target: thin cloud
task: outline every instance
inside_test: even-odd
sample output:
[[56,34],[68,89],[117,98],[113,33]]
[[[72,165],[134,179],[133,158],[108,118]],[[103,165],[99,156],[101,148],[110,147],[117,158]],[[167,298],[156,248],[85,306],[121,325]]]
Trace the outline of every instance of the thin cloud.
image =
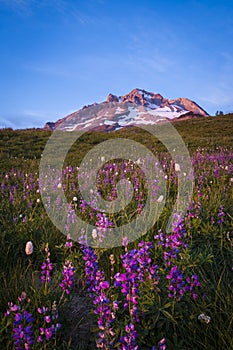
[[69,78],[73,76],[72,75],[71,72],[68,71],[67,66],[63,65],[63,66],[52,65],[40,63],[31,63],[33,64],[27,63],[27,65],[24,65],[23,68],[25,70],[31,71],[37,73],[45,75],[61,77],[65,78]]
[[78,21],[80,24],[85,25],[93,22],[93,18],[92,18],[81,12],[78,8],[77,4],[73,4],[72,2],[69,2],[62,0],[8,0],[0,0],[0,6],[2,5],[8,8],[14,12],[21,16],[30,16],[34,14],[38,9],[42,9],[46,10],[51,9],[59,14],[64,20],[68,19]]
[[208,93],[204,96],[206,97],[200,97],[199,99],[205,102],[214,106],[218,106],[219,105],[228,107],[231,106],[232,106],[233,109],[233,98],[231,93],[231,96],[227,95],[224,95],[223,91],[220,89],[217,91],[213,92],[209,94]]
[[0,129],[7,128],[15,128],[16,125],[11,121],[5,118],[1,117],[0,118]]
[[33,5],[37,2],[34,0],[0,0],[0,6],[4,6],[8,8],[14,12],[21,16],[30,16],[32,13],[32,9]]
[[58,12],[63,18],[64,19],[75,20],[79,22],[81,24],[86,24],[90,23],[93,19],[81,12],[78,8],[77,4],[73,4],[72,2],[68,2],[63,0],[51,0],[49,1],[45,0],[43,1],[39,1],[40,6],[49,7]]
[[221,110],[225,113],[232,112],[233,110],[233,89],[229,90],[226,86],[224,90],[221,86],[215,87],[210,86],[206,88],[205,93],[201,96],[199,96],[199,100],[201,104],[205,104],[207,110],[210,114],[214,114],[217,110]]

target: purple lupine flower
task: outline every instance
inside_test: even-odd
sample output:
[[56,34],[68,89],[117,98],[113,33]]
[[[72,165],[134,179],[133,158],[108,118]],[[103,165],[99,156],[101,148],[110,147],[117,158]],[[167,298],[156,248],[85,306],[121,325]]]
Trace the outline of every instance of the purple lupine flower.
[[75,210],[71,208],[73,207],[70,205],[68,210],[67,221],[68,226],[70,223],[73,224],[74,224],[75,220]]
[[46,314],[44,313],[48,312],[48,307],[44,307],[44,305],[42,308],[38,308],[37,311],[37,312],[41,314]]
[[187,244],[184,240],[184,239],[186,232],[184,225],[184,221],[182,217],[178,214],[174,214],[174,220],[172,225],[173,227],[173,231],[165,236],[165,239],[161,231],[159,231],[159,234],[154,236],[155,239],[160,241],[157,244],[157,246],[161,245],[165,247],[166,249],[163,254],[164,254],[164,262],[166,267],[170,267],[174,261],[175,260],[177,259],[180,252],[182,248],[187,248]]
[[37,338],[37,343],[43,342],[44,341],[48,341],[53,337],[56,332],[61,326],[61,324],[57,323],[56,324],[52,324],[52,320],[54,320],[53,313],[53,309],[54,305],[53,303],[52,310],[52,317],[51,317],[49,308],[44,306],[40,308],[37,309],[37,312],[43,316],[43,327],[40,327],[40,333],[38,337]]
[[129,239],[126,235],[126,237],[123,237],[122,240],[122,246],[127,247],[129,243]]
[[26,293],[22,291],[22,294],[18,297],[19,303],[20,301],[20,306],[12,303],[12,302],[8,303],[9,308],[4,315],[6,317],[10,316],[13,317],[13,333],[14,345],[16,350],[26,349],[30,350],[32,345],[34,344],[34,340],[32,328],[32,324],[34,321],[33,315],[23,308],[23,302],[30,302],[30,299],[26,299]]
[[106,233],[109,228],[113,226],[113,223],[110,221],[106,215],[106,214],[99,213],[96,215],[98,220],[96,221],[95,225],[97,228],[98,241],[101,243],[106,236]]
[[47,341],[51,339],[53,335],[53,333],[50,327],[49,328],[41,327],[40,328],[40,334],[37,339],[37,342],[42,342],[45,338]]
[[217,213],[218,218],[217,222],[219,225],[223,223],[224,223],[225,218],[224,220],[224,218],[226,215],[224,211],[224,209],[222,205],[220,205],[218,215]]
[[201,285],[199,281],[198,275],[194,274],[190,277],[189,275],[186,279],[186,285],[185,290],[191,292],[192,295],[195,300],[198,296],[195,290],[193,290],[197,287],[200,287]]
[[22,311],[17,313],[16,312],[13,324],[13,333],[14,345],[16,350],[27,349],[31,349],[31,347],[34,343],[34,340],[32,326],[34,319],[30,313],[29,313],[25,310]]
[[56,320],[58,317],[58,311],[56,303],[56,301],[54,301],[52,305],[52,320]]
[[70,251],[73,245],[72,239],[69,233],[68,232],[66,239],[65,247],[70,249]]
[[168,275],[165,277],[169,280],[168,291],[169,291],[168,296],[177,300],[180,300],[182,297],[184,293],[185,281],[184,282],[182,271],[177,268],[177,266],[173,266],[170,271]]
[[27,300],[29,303],[30,301],[30,299],[26,299],[27,297],[26,293],[24,292],[22,292],[20,296],[19,295],[18,299],[20,302],[21,303]]
[[85,270],[87,277],[88,292],[93,301],[95,308],[94,312],[98,317],[98,326],[100,330],[98,337],[96,341],[96,347],[99,348],[106,349],[106,350],[111,348],[113,344],[113,340],[112,338],[115,334],[112,328],[112,324],[115,319],[115,312],[114,312],[117,308],[116,302],[112,308],[110,302],[106,294],[106,293],[109,288],[109,284],[105,277],[104,273],[100,271],[98,266],[97,257],[94,251],[91,247],[85,246],[81,246],[84,254],[85,266]]
[[158,346],[159,346],[159,350],[165,350],[166,348],[166,339],[164,338],[160,340]]
[[74,270],[75,270],[73,266],[72,261],[66,260],[65,265],[64,264],[62,275],[63,273],[63,279],[61,283],[59,285],[66,294],[70,294],[72,286],[73,286],[74,274]]
[[134,324],[130,323],[130,324],[125,326],[126,335],[125,336],[121,336],[119,340],[121,344],[119,348],[121,350],[138,350],[138,345],[136,344],[137,332],[136,332]]
[[163,234],[161,230],[159,230],[157,235],[154,235],[154,239],[159,242],[156,243],[156,246],[164,246],[164,238]]
[[48,283],[51,282],[51,271],[53,270],[53,266],[50,260],[50,254],[48,246],[47,248],[46,246],[45,250],[47,254],[46,260],[43,263],[41,267],[41,280],[44,284],[48,282]]
[[150,249],[154,247],[151,242],[147,242],[141,241],[139,244],[139,249],[133,249],[128,252],[128,241],[127,237],[123,237],[123,243],[125,247],[125,254],[121,256],[122,264],[125,270],[123,273],[116,273],[114,277],[115,281],[114,283],[115,287],[120,287],[121,291],[125,298],[125,301],[123,305],[124,309],[129,309],[129,314],[131,319],[131,323],[126,326],[125,330],[126,334],[121,336],[120,341],[121,345],[120,349],[128,349],[126,350],[134,349],[138,349],[138,345],[136,343],[137,333],[135,329],[135,323],[139,322],[138,311],[138,303],[139,283],[143,283],[146,278],[151,279],[154,285],[158,282],[158,277],[156,274],[158,266],[153,264],[150,255]]
[[198,297],[193,287],[199,287],[200,285],[198,278],[196,274],[190,277],[184,278],[182,271],[177,268],[177,265],[172,266],[178,258],[181,248],[187,248],[187,245],[184,239],[186,232],[184,225],[184,220],[177,212],[174,216],[173,227],[173,231],[170,235],[166,235],[165,241],[162,234],[155,236],[155,238],[160,239],[163,243],[158,243],[157,246],[161,244],[167,249],[164,252],[164,257],[165,267],[169,267],[170,271],[166,277],[169,281],[168,290],[169,291],[168,295],[170,298],[174,298],[179,301],[183,296],[185,292],[191,292],[194,299]]
[[20,306],[17,305],[12,303],[13,302],[9,302],[8,305],[9,308],[4,315],[5,317],[9,316],[12,312],[16,312],[16,311],[20,310]]
[[166,340],[167,339],[163,338],[159,341],[158,345],[158,349],[156,346],[153,346],[151,350],[166,350]]
[[88,205],[86,201],[82,199],[80,199],[80,209],[81,213],[85,213],[86,209]]

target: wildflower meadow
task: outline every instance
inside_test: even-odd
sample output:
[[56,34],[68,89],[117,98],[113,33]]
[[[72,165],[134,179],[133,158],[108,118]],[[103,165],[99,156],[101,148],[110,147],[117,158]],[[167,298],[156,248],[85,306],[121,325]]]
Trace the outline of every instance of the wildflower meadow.
[[[134,195],[126,185],[127,209],[111,213],[100,211],[95,202],[95,196],[90,193],[90,201],[83,199],[79,189],[80,162],[73,149],[68,155],[62,171],[62,177],[56,177],[56,168],[48,168],[47,178],[53,179],[53,199],[46,184],[39,181],[39,169],[40,155],[49,136],[47,132],[37,131],[28,132],[26,136],[18,131],[2,130],[1,134],[8,148],[1,145],[3,164],[0,176],[0,238],[1,242],[0,267],[0,349],[34,349],[80,350],[89,349],[152,350],[233,350],[233,149],[227,139],[227,144],[215,143],[212,135],[210,143],[203,144],[201,128],[195,137],[190,135],[190,155],[193,171],[193,190],[185,211],[181,213],[176,207],[179,181],[179,176],[186,180],[191,174],[182,173],[182,158],[180,164],[174,162],[172,154],[159,147],[154,149],[159,168],[154,163],[154,159],[150,157],[133,162],[127,159],[116,159],[104,162],[100,154],[96,159],[101,164],[97,179],[97,192],[109,202],[117,198],[117,183],[125,178]],[[121,236],[121,245],[103,246],[109,232],[116,227],[126,225],[142,213],[145,223],[148,217],[143,211],[149,189],[152,195],[153,208],[160,213],[154,225],[140,236],[133,240],[126,234]],[[81,228],[74,238],[75,215],[94,227],[88,240],[86,230]],[[80,158],[95,143],[101,142],[104,136],[92,135],[79,149]],[[142,170],[142,164],[149,164],[155,170],[151,189]],[[51,220],[49,215],[53,211],[52,215],[64,222],[65,234],[61,232]],[[63,202],[59,194],[62,187],[66,197],[67,215],[60,218]],[[27,148],[28,136],[37,139]],[[166,193],[162,192],[161,176],[166,186]],[[18,155],[15,145],[18,141]],[[216,117],[216,123],[221,119]]]

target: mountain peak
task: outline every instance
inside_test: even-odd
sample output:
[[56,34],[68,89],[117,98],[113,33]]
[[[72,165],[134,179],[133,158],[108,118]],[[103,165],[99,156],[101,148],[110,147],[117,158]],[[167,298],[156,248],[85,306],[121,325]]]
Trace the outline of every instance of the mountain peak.
[[47,123],[45,128],[53,130],[55,129],[66,130],[66,131],[95,129],[109,131],[115,130],[130,125],[154,124],[168,120],[189,118],[197,115],[206,116],[209,114],[196,103],[186,98],[167,99],[160,94],[153,92],[149,92],[143,89],[136,88],[126,94],[121,96],[117,96],[111,93],[107,97],[106,101],[85,106],[81,109],[61,119],[54,123]]
[[160,93],[150,92],[140,88],[136,88],[126,94],[118,97],[114,95],[110,94],[107,100],[109,102],[114,102],[119,101],[125,103],[132,103],[138,105],[144,106],[153,109],[160,107],[162,108],[167,106],[173,110],[173,111],[185,109],[187,111],[194,112],[192,113],[203,115],[207,115],[209,114],[196,103],[186,98],[178,98],[170,100],[163,97]]
[[119,102],[119,98],[117,96],[110,93],[107,98],[107,102]]

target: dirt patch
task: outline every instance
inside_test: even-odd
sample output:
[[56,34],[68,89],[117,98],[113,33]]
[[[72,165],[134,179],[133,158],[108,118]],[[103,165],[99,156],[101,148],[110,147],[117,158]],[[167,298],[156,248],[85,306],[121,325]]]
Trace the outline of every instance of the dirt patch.
[[92,312],[93,306],[92,302],[88,296],[86,291],[82,290],[77,291],[73,292],[71,300],[67,302],[62,312],[62,317],[64,320],[64,328],[62,337],[69,345],[69,350],[87,350],[96,349],[95,343],[93,339],[92,329],[97,326]]

